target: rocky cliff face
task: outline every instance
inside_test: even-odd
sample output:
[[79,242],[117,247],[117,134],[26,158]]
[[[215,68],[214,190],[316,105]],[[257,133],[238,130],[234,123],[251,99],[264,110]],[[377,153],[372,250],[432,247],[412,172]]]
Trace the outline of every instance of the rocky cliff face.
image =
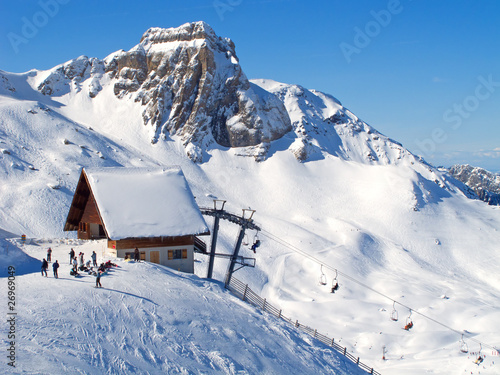
[[478,196],[482,200],[491,205],[500,205],[500,175],[492,173],[484,169],[467,165],[454,165],[449,170],[449,172],[453,177],[469,186]]
[[123,100],[132,100],[143,105],[142,117],[145,125],[154,128],[153,144],[166,135],[180,136],[190,158],[196,161],[202,161],[203,152],[214,142],[224,147],[246,147],[266,144],[281,137],[292,129],[288,115],[282,103],[273,95],[265,92],[248,81],[239,64],[232,40],[218,37],[204,21],[169,29],[151,28],[143,36],[139,44],[129,51],[118,51],[103,60],[80,57],[58,67],[37,87],[45,95],[60,95],[72,88],[78,91],[80,82],[91,79],[87,95],[95,99],[102,88],[103,75],[109,78],[116,96]]
[[[142,122],[150,130],[151,142],[155,143],[168,137],[179,140],[192,160],[202,162],[211,149],[221,146],[235,149],[237,155],[254,157],[258,161],[268,158],[271,142],[281,139],[279,149],[287,149],[301,162],[323,158],[328,154],[347,160],[371,164],[394,164],[404,160],[410,163],[420,162],[400,144],[381,134],[353,114],[332,96],[296,85],[290,85],[268,80],[248,80],[239,63],[233,42],[229,39],[218,37],[208,24],[197,22],[170,29],[152,28],[145,32],[138,45],[128,51],[118,51],[101,60],[82,56],[41,74],[35,89],[48,96],[70,96],[87,95],[95,105],[105,94],[127,107],[131,102],[140,104]],[[93,110],[91,105],[83,110]]]

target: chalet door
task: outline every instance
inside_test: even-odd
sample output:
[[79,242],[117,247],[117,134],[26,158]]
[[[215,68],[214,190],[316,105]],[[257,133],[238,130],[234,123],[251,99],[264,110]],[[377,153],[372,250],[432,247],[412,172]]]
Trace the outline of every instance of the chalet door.
[[160,262],[160,252],[158,251],[150,251],[150,262],[159,264]]

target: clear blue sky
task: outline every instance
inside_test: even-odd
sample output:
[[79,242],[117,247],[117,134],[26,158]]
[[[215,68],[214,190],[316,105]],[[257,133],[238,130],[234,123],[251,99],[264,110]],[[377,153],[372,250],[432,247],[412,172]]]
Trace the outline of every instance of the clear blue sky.
[[[244,71],[249,78],[269,78],[279,81],[298,84],[332,94],[360,118],[434,164],[447,166],[459,162],[481,166],[493,171],[500,171],[500,1],[415,0],[365,1],[311,0],[233,0],[183,1],[79,0],[0,1],[2,20],[0,24],[0,70],[22,72],[33,68],[46,69],[81,55],[103,58],[114,51],[134,47],[149,27],[175,27],[187,22],[203,20],[210,24],[218,35],[232,38],[236,45],[236,51]],[[26,22],[34,24],[34,29],[26,26]]]

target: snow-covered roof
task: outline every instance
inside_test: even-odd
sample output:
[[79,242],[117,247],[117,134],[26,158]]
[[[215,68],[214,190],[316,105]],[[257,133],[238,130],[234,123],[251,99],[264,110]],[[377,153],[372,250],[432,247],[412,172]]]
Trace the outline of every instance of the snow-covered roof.
[[109,167],[107,168],[85,168],[84,172],[96,202],[100,215],[109,238],[116,240],[132,237],[151,237],[193,235],[208,233],[209,229],[203,218],[181,168],[139,168]]

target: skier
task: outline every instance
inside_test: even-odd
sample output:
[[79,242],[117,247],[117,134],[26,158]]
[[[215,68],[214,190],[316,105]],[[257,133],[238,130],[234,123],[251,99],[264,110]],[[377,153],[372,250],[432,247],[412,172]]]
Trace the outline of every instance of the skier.
[[91,255],[91,257],[93,264],[94,267],[98,267],[97,266],[96,258],[97,256],[94,250]]
[[138,248],[136,246],[134,253],[134,260],[137,262],[141,261],[140,260],[140,253]]
[[59,265],[58,260],[56,260],[52,267],[53,267],[53,271],[55,279],[56,278],[58,278],[58,271]]
[[331,288],[331,293],[335,293],[336,289],[337,291],[339,287],[338,283],[334,283],[336,284]]
[[41,275],[47,277],[48,262],[47,262],[45,258],[44,258],[42,262],[41,271]]
[[74,257],[73,260],[73,270],[76,274],[77,270],[77,257]]
[[80,259],[80,266],[83,267],[84,265],[84,253],[82,252],[81,251],[79,255]]
[[96,288],[99,287],[103,288],[102,287],[101,282],[100,283],[101,275],[101,271],[98,271],[96,275]]
[[257,247],[261,246],[260,245],[260,241],[258,238],[251,247],[251,249],[255,254],[256,252]]
[[72,247],[69,253],[70,259],[70,265],[71,265],[75,256],[75,252]]
[[47,262],[51,263],[49,262],[51,262],[51,257],[52,249],[49,247],[47,251]]

